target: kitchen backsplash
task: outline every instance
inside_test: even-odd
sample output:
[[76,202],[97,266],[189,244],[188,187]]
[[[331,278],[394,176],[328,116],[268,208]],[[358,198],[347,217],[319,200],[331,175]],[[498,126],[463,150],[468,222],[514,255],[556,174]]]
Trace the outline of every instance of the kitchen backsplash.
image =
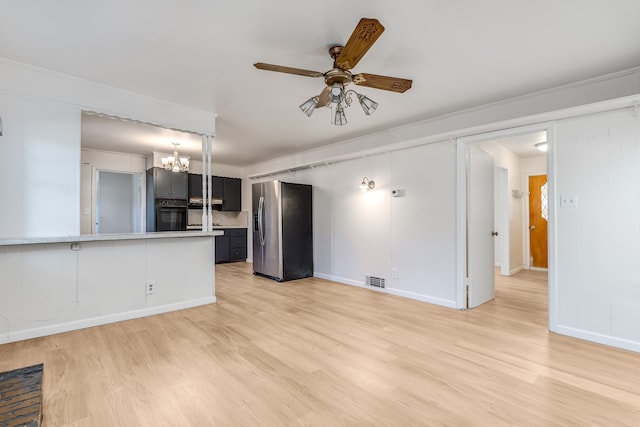
[[[248,212],[245,211],[237,212],[212,211],[212,220],[214,226],[248,227]],[[188,209],[188,225],[202,225],[202,209]]]

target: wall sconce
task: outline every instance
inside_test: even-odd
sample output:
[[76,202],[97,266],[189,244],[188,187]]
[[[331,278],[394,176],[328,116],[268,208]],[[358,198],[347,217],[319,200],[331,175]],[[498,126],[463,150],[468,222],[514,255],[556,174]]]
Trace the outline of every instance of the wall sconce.
[[358,189],[364,192],[375,189],[375,182],[372,180],[370,180],[366,177],[364,177],[361,184],[359,185]]
[[534,145],[535,148],[542,152],[547,152],[548,148],[548,145],[546,141],[542,142],[541,142]]
[[524,194],[523,191],[514,189],[512,191],[512,197],[515,198],[522,198]]

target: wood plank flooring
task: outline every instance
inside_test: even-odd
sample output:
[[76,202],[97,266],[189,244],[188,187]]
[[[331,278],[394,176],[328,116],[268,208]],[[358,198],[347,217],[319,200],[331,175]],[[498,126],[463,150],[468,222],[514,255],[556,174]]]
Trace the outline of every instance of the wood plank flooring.
[[549,333],[547,329],[546,274],[526,271],[508,279],[498,278],[496,300],[470,311],[459,311],[314,278],[280,283],[251,275],[251,264],[236,263],[217,266],[217,304],[0,346],[0,372],[41,362],[45,363],[43,426],[416,426],[426,425],[479,426],[523,425],[556,426],[579,425],[640,426],[640,355]]

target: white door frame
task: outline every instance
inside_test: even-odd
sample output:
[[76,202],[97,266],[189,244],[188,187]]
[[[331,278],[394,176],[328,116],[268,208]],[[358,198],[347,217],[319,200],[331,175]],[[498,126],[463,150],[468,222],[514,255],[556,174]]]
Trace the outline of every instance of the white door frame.
[[501,260],[500,271],[502,276],[509,276],[511,273],[510,246],[510,232],[509,228],[510,224],[509,193],[508,169],[497,165],[493,167],[498,173],[498,178],[495,182],[498,192],[498,209],[495,210],[494,215],[498,215],[499,220],[496,231],[500,233],[497,237],[497,243],[499,246]]
[[547,155],[547,174],[549,186],[549,200],[548,247],[549,253],[548,296],[548,308],[549,330],[555,330],[557,325],[556,306],[556,242],[555,217],[556,213],[555,192],[555,126],[553,122],[547,122],[518,127],[505,129],[457,138],[456,143],[456,177],[457,181],[456,188],[457,213],[456,230],[456,308],[462,309],[466,308],[467,264],[468,260],[467,251],[467,208],[466,203],[467,193],[465,156],[466,144],[474,143],[511,136],[515,136],[530,133],[545,131],[547,135],[548,150]]

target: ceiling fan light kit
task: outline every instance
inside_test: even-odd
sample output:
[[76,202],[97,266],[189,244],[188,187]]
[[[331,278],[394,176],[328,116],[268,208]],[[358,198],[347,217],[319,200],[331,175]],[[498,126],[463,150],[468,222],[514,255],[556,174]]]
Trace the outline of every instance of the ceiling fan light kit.
[[355,67],[369,49],[384,31],[382,24],[376,19],[362,18],[359,22],[345,46],[333,46],[329,48],[329,55],[334,61],[333,68],[325,73],[297,68],[261,63],[254,63],[255,67],[262,70],[273,71],[309,77],[324,77],[326,86],[320,94],[312,97],[299,106],[302,112],[309,118],[318,107],[327,107],[331,109],[332,124],[339,126],[345,125],[347,122],[344,110],[350,106],[354,93],[366,115],[371,115],[379,105],[370,98],[351,89],[345,91],[345,87],[351,83],[357,85],[395,92],[403,93],[411,87],[412,80],[362,73],[353,75],[349,70]]
[[310,117],[315,110],[318,100],[318,96],[314,96],[309,99],[299,106],[303,113],[309,117]]
[[337,104],[337,105],[333,122],[333,124],[337,126],[341,126],[347,124],[346,114],[345,116],[344,110],[341,104]]
[[358,99],[361,106],[366,115],[369,115],[378,108],[378,103],[372,100],[366,96],[361,94],[357,94]]

